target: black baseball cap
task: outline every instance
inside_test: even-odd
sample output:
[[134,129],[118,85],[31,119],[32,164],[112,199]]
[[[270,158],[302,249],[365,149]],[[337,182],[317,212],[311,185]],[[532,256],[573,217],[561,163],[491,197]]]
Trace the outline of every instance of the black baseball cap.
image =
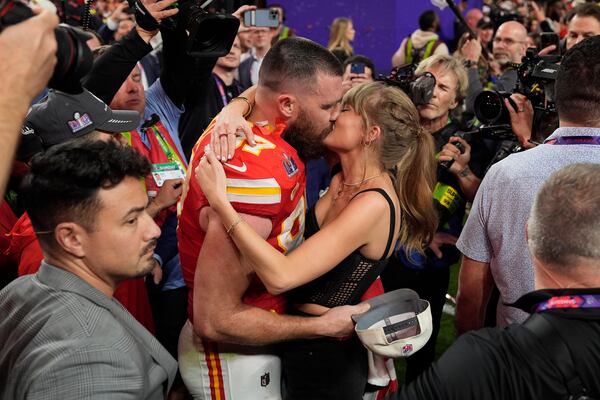
[[477,24],[477,28],[480,29],[494,29],[494,24],[490,18],[488,17],[482,17],[478,22]]
[[96,130],[112,133],[118,133],[132,130],[138,128],[141,120],[139,113],[135,111],[113,110],[101,100],[85,89],[80,94],[70,94],[50,89],[46,100],[33,106],[27,116],[22,129],[22,135],[33,134],[40,138],[45,148],[88,134]]

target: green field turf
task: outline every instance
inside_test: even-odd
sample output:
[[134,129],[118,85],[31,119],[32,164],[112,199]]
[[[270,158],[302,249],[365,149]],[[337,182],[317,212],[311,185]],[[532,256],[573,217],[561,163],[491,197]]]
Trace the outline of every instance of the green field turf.
[[[437,358],[452,344],[456,337],[456,332],[454,324],[454,317],[445,313],[443,313],[441,324],[440,332],[438,336],[436,347],[436,356]],[[450,281],[448,292],[452,297],[456,297],[458,281],[458,275],[460,263],[457,263],[451,267]],[[400,384],[404,383],[405,363],[404,359],[398,359],[396,362],[396,367],[399,385]],[[450,304],[448,300],[446,304]]]

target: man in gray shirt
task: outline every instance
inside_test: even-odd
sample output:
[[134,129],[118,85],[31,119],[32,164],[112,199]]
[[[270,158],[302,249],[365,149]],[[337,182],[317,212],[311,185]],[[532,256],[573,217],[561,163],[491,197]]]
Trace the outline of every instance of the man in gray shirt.
[[475,198],[471,212],[457,244],[464,256],[460,274],[456,321],[459,332],[482,328],[485,311],[493,283],[498,287],[500,294],[497,316],[497,323],[502,326],[517,322],[523,322],[527,315],[516,309],[507,307],[502,303],[511,303],[534,288],[533,268],[525,237],[525,225],[535,194],[543,181],[555,171],[569,164],[584,162],[600,163],[600,88],[596,69],[600,62],[600,37],[594,37],[585,40],[572,48],[565,56],[561,64],[555,88],[556,107],[559,115],[560,127],[543,144],[525,152],[511,155],[491,168],[484,179]]
[[146,275],[154,266],[152,254],[161,230],[146,212],[148,198],[140,180],[150,172],[149,162],[132,148],[123,148],[111,141],[107,142],[76,139],[56,146],[34,160],[23,187],[22,198],[44,253],[44,260],[37,274],[20,277],[0,292],[0,372],[0,399],[161,399],[166,398],[177,369],[176,362],[149,332],[140,324],[112,297],[117,284],[123,280]]

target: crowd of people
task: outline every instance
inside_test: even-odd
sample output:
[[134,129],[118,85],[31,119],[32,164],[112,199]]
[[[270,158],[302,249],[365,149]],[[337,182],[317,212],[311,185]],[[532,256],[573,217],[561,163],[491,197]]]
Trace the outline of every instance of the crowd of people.
[[[276,26],[253,26],[246,14],[262,11],[248,4],[228,15],[213,1],[202,11],[193,2],[169,0],[98,0],[90,3],[66,2],[56,9],[0,0],[0,192],[0,398],[265,399],[429,399],[600,398],[600,222],[600,4],[567,0],[485,0],[479,9],[460,1],[454,40],[442,41],[437,11],[425,11],[391,57],[392,74],[377,80],[374,62],[354,51],[355,28],[351,18],[339,17],[332,22],[329,42],[321,44],[297,36],[280,4],[267,5]],[[354,320],[371,309],[369,300],[398,289],[411,289],[426,302],[429,320],[407,329],[411,316],[384,328],[386,346],[431,331],[421,346],[403,345],[407,375],[398,379],[393,359],[371,350],[356,333]],[[452,265],[461,264],[455,314],[458,340],[436,361],[436,346]],[[204,30],[218,26],[220,34],[201,38]]]

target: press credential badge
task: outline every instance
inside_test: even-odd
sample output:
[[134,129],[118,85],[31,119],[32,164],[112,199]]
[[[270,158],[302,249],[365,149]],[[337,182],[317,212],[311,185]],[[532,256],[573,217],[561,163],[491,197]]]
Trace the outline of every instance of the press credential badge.
[[166,180],[177,179],[184,179],[185,175],[184,171],[180,168],[179,164],[175,162],[170,163],[152,164],[152,175],[155,182],[161,188]]

